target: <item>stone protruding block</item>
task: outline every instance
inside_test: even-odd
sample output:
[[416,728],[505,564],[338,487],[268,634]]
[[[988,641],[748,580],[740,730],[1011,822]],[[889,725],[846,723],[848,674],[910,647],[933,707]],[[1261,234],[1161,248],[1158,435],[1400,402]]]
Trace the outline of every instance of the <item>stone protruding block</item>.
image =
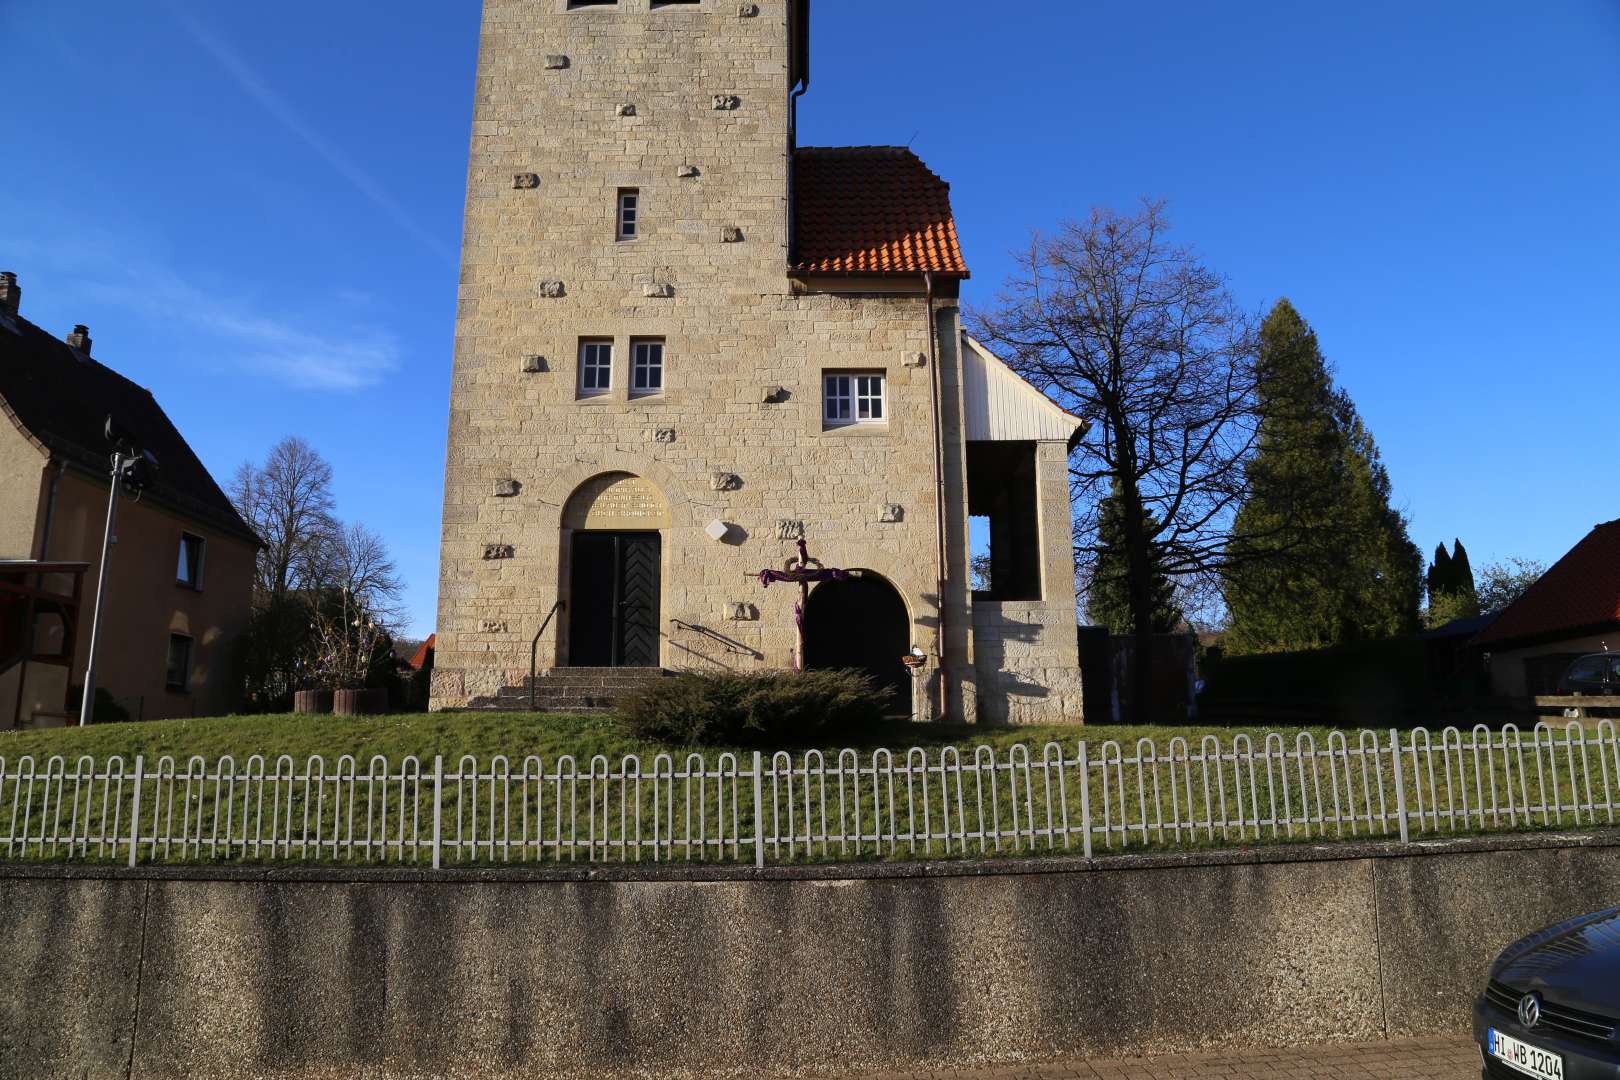
[[739,5],[738,17],[743,19],[757,17],[759,13],[759,6],[755,3],[743,3]]
[[725,522],[717,519],[708,524],[704,530],[705,534],[716,542],[722,542],[730,533],[732,527]]
[[617,117],[635,117],[637,114],[637,109],[635,105],[631,103],[624,103],[617,106],[616,113]]
[[677,167],[677,178],[696,178],[700,176],[700,171],[697,166],[690,164],[683,164]]
[[509,498],[518,496],[521,492],[522,486],[520,482],[514,479],[508,478],[495,481],[493,488],[494,497]]
[[715,491],[722,492],[739,490],[742,486],[742,480],[737,474],[722,471],[713,473],[711,477],[711,488]]
[[483,558],[488,561],[511,559],[515,554],[515,550],[512,544],[487,544],[484,550]]
[[926,353],[916,352],[908,352],[903,355],[902,360],[903,366],[914,368],[921,368],[927,365],[928,358]]
[[643,295],[647,298],[672,298],[675,294],[674,285],[667,283],[648,283],[643,286]]
[[661,443],[674,443],[676,440],[676,430],[672,428],[663,428],[661,429],[656,429],[653,435],[654,441]]
[[712,97],[712,108],[716,111],[733,111],[739,108],[742,100],[737,95],[727,94],[717,94]]
[[780,519],[776,523],[776,535],[779,540],[795,541],[805,538],[805,523],[801,520]]
[[529,190],[538,189],[540,185],[540,179],[537,173],[529,172],[522,172],[514,175],[513,188],[519,190]]
[[545,56],[544,63],[545,68],[549,70],[562,70],[570,67],[570,60],[568,56],[559,54],[549,54]]
[[522,360],[521,369],[523,373],[544,373],[549,371],[548,361],[543,355],[527,355]]
[[564,282],[555,280],[548,280],[539,282],[538,289],[539,297],[551,299],[565,297],[566,289]]
[[886,504],[881,507],[879,523],[901,523],[904,519],[904,508],[898,504]]
[[721,238],[723,243],[741,243],[744,239],[744,235],[742,229],[737,226],[725,226],[722,230],[722,234]]

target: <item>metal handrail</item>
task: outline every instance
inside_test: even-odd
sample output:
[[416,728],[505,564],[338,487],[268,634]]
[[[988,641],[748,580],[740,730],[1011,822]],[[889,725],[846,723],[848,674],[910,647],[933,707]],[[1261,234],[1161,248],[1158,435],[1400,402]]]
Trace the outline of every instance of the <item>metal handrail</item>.
[[685,629],[716,641],[726,647],[730,652],[748,655],[756,659],[763,659],[763,654],[752,648],[718,633],[709,628],[677,618],[671,618],[670,622],[678,628]]
[[553,605],[531,643],[531,663],[528,689],[530,712],[534,711],[536,704],[536,695],[535,684],[537,676],[537,655],[539,642],[557,612],[565,607],[564,601],[559,598]]

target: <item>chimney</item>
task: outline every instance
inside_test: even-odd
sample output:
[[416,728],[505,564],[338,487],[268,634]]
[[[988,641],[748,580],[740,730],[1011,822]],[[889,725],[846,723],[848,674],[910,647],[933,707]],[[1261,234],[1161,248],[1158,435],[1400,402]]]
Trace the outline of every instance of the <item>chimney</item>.
[[19,313],[21,292],[15,273],[10,271],[0,271],[0,316],[16,317]]
[[77,324],[71,333],[66,336],[65,340],[68,345],[78,351],[88,356],[91,350],[92,340],[87,326],[83,324]]

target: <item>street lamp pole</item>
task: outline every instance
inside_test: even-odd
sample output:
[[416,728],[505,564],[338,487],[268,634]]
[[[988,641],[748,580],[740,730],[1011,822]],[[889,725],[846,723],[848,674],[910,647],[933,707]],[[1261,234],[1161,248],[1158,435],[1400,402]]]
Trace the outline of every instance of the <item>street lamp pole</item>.
[[98,578],[96,596],[81,703],[79,726],[88,726],[92,720],[94,708],[96,652],[100,628],[107,592],[111,546],[116,542],[115,533],[118,499],[123,480],[125,460],[123,451],[120,447],[113,452],[110,492]]

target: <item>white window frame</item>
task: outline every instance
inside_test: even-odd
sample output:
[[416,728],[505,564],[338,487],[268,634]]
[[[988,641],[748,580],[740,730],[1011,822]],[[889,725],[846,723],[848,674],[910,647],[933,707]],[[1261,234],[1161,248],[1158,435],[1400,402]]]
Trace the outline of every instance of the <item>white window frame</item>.
[[[176,568],[176,584],[197,591],[202,591],[207,542],[205,537],[184,530],[181,535]],[[179,554],[184,552],[188,541],[196,541],[196,556],[192,570],[192,578],[188,580],[179,576]]]
[[[823,406],[823,422],[826,427],[839,427],[887,425],[889,415],[886,373],[882,371],[833,371],[824,373],[822,386]],[[875,380],[875,393],[872,384]]]
[[665,338],[639,338],[631,340],[631,368],[630,397],[647,397],[663,394],[666,384],[667,348]]
[[619,241],[632,241],[640,237],[641,211],[642,207],[639,189],[619,189],[616,204],[616,236]]
[[579,343],[578,358],[578,392],[581,397],[599,397],[611,393],[613,386],[613,363],[614,341],[604,338],[582,338]]

